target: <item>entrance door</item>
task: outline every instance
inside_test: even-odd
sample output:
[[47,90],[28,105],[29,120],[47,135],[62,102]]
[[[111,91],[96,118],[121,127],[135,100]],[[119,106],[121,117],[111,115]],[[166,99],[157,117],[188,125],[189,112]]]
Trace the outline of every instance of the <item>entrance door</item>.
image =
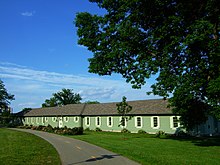
[[62,116],[61,118],[60,116],[59,121],[59,128],[62,128],[63,126]]

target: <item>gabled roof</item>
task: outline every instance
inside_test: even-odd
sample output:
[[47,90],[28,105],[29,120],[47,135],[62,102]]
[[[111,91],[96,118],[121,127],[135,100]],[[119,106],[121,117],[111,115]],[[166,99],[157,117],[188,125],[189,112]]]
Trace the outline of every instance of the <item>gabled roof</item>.
[[[77,116],[81,115],[86,116],[91,116],[114,115],[118,115],[117,109],[116,102],[112,102],[114,103],[110,103],[90,104],[71,104],[59,107],[55,107],[41,108],[34,109],[24,115],[27,116],[61,116],[59,115],[66,116]],[[158,99],[156,100],[148,100],[132,101],[128,101],[128,104],[132,106],[132,111],[128,114],[133,115],[153,115],[172,114],[171,108],[167,108],[168,102],[167,100]]]

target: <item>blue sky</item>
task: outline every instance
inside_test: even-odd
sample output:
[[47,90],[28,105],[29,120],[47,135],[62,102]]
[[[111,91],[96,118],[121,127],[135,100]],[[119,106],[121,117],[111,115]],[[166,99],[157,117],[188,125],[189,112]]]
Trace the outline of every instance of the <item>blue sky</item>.
[[101,77],[94,74],[88,73],[88,58],[92,57],[92,53],[85,48],[77,44],[77,30],[73,23],[77,12],[89,12],[95,14],[103,14],[104,10],[99,9],[96,4],[88,2],[87,0],[0,0],[0,17],[1,23],[0,36],[0,78],[4,83],[8,92],[15,95],[15,100],[10,103],[15,113],[25,108],[29,107],[33,108],[40,107],[44,100],[51,97],[53,93],[60,91],[63,88],[70,88],[76,93],[80,93],[83,99],[82,101],[93,100],[104,102],[121,101],[122,96],[126,96],[128,100],[139,100],[157,98],[156,96],[147,96],[145,92],[149,90],[150,83],[151,85],[154,79],[150,79],[142,89],[138,90],[132,89],[130,84],[128,84],[122,79],[120,75],[106,76]]

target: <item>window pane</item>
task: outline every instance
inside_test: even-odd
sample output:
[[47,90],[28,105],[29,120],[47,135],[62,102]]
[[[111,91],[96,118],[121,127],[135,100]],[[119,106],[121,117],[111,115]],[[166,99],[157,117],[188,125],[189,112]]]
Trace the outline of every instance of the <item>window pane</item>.
[[137,117],[137,126],[140,127],[141,127],[141,118],[139,117]]
[[154,117],[153,120],[154,127],[157,127],[158,125],[158,121],[157,117]]
[[112,119],[113,118],[109,117],[109,126],[113,125],[112,124]]

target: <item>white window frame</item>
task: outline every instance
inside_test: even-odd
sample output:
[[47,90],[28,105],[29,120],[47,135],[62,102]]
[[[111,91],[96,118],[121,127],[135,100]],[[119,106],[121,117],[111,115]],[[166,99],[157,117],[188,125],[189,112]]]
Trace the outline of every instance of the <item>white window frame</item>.
[[69,121],[69,117],[67,116],[65,116],[64,119],[65,122],[68,122]]
[[34,117],[31,117],[31,124],[34,124]]
[[77,116],[76,117],[75,115],[74,120],[76,123],[79,121],[79,117]]
[[42,124],[45,124],[45,118],[43,117],[41,117]]
[[[98,116],[96,118],[96,126],[99,127],[101,126],[101,118],[102,117]],[[98,122],[99,119],[99,124]]]
[[55,122],[57,121],[57,117],[52,117],[52,121]]
[[[152,116],[151,119],[151,128],[155,129],[159,129],[160,127],[160,120],[159,116]],[[157,126],[155,128],[154,123],[154,118],[157,118]]]
[[171,116],[170,119],[170,128],[175,130],[180,127],[180,122],[177,122],[178,126],[176,127],[174,127],[174,123],[172,122],[174,122],[173,118],[176,117],[177,117],[177,120],[179,120],[180,116]]
[[[143,121],[141,116],[136,116],[135,119],[135,127],[138,128],[142,128],[143,126],[143,122],[141,121]],[[140,126],[138,126],[138,118],[140,118]]]
[[127,123],[126,118],[124,118],[125,122],[124,120],[125,124],[125,126],[122,126],[121,123],[122,117],[119,118],[120,127],[123,128],[127,128]]
[[36,117],[36,124],[39,124],[39,117]]
[[29,118],[27,117],[26,116],[25,120],[28,125],[29,122]]
[[[90,126],[90,117],[85,117],[85,124],[86,126]],[[88,121],[88,122],[87,123],[87,121]]]
[[[107,119],[107,126],[109,127],[113,127],[113,117],[112,116],[108,116]],[[110,120],[109,120],[111,117],[111,126],[109,123]]]

